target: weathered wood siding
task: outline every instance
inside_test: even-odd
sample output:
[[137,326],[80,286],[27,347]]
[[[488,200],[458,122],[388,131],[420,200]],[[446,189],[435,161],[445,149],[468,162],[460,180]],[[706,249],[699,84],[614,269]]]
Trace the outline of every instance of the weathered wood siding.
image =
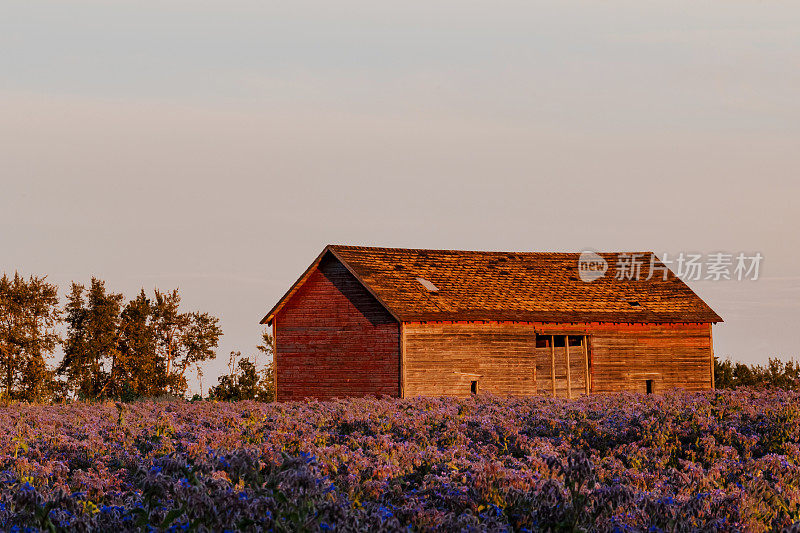
[[304,284],[277,314],[275,324],[277,390],[280,401],[311,398],[322,399],[350,396],[383,395],[399,396],[399,324],[341,263],[332,257],[324,259]]
[[404,325],[405,367],[405,396],[436,395],[467,396],[471,394],[471,382],[478,380],[478,392],[502,395],[531,395],[536,393],[535,370],[535,331],[530,325],[515,323],[492,324],[474,323],[455,324],[435,323],[408,323]]
[[712,349],[710,324],[600,324],[590,327],[591,381],[591,392],[646,391],[646,380],[653,380],[654,392],[658,393],[668,389],[681,388],[692,391],[712,389]]
[[[655,393],[674,388],[690,390],[707,390],[712,388],[712,352],[710,324],[614,324],[608,323],[574,324],[514,323],[404,323],[405,369],[405,396],[432,395],[468,396],[472,380],[479,381],[479,391],[503,395],[552,394],[550,348],[536,348],[536,333],[586,335],[588,340],[590,388],[592,393],[627,391],[646,392],[647,380],[651,380]],[[577,397],[585,391],[585,375],[582,346],[570,346],[570,373],[572,396]],[[566,396],[566,356],[564,347],[555,347],[556,396]]]

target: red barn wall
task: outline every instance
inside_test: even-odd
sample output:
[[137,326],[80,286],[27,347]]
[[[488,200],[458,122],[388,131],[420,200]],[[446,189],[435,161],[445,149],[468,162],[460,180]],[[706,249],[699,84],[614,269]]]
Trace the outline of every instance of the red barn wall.
[[336,397],[378,395],[399,396],[399,324],[338,260],[328,255],[278,313],[275,322],[277,388],[279,400],[328,399]]

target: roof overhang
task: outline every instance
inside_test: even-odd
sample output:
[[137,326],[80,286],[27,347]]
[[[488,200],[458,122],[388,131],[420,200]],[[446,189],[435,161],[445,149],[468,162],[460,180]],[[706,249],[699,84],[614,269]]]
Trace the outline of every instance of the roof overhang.
[[260,322],[260,324],[265,324],[271,327],[273,319],[288,301],[307,280],[320,263],[325,254],[329,251],[327,246],[323,250],[303,273],[291,286],[288,290],[265,316]]

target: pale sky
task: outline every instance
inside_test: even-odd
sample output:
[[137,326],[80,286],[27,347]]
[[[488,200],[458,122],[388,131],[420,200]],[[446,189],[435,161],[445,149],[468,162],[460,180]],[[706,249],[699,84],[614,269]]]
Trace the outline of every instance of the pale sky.
[[800,356],[800,252],[797,239],[800,155],[800,6],[796,1],[633,1],[407,2],[128,1],[4,0],[0,10],[0,270],[48,276],[65,293],[71,280],[86,282],[94,274],[131,298],[140,287],[181,288],[185,306],[219,315],[225,333],[217,360],[206,369],[206,390],[225,367],[230,349],[252,352],[260,333],[259,320],[327,243],[388,246],[526,251],[651,250],[658,252],[761,252],[764,256],[760,281],[690,283],[727,322],[715,328],[716,354],[748,362]]

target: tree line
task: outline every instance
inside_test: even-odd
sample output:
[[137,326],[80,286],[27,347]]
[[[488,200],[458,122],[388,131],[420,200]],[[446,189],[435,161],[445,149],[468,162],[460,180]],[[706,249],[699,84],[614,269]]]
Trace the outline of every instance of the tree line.
[[[112,399],[127,400],[164,395],[183,396],[188,388],[187,374],[192,370],[202,379],[201,363],[214,358],[222,332],[219,319],[206,312],[182,311],[179,290],[164,292],[157,289],[149,296],[143,289],[132,299],[127,301],[122,294],[108,290],[104,281],[93,277],[88,286],[73,282],[62,308],[59,301],[57,287],[43,277],[31,276],[26,278],[15,272],[13,278],[5,274],[0,279],[0,398],[34,402],[64,401],[70,399],[93,400]],[[209,396],[221,399],[255,399],[268,400],[275,396],[265,379],[271,379],[271,363],[261,370],[256,370],[255,363],[233,351],[232,358],[240,362],[209,391]],[[264,333],[264,344],[258,347],[270,360],[272,352],[272,337]],[[60,345],[64,355],[58,364],[51,366],[47,362]]]
[[717,389],[732,389],[740,387],[800,390],[800,363],[793,360],[784,362],[777,358],[769,358],[767,365],[749,365],[739,362],[734,362],[729,359],[721,360],[715,357],[714,368],[715,385]]

